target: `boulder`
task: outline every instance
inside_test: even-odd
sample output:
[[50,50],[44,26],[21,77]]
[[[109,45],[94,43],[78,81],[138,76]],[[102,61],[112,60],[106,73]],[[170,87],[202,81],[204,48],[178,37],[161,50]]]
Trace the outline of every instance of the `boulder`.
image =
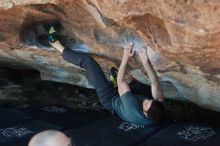
[[[0,62],[1,66],[21,68],[29,68],[37,70],[41,73],[42,79],[55,81],[73,84],[85,87],[92,88],[92,85],[88,82],[85,71],[75,66],[64,61],[61,57],[58,51],[34,44],[29,44],[24,40],[24,36],[31,29],[36,28],[36,24],[46,21],[58,21],[65,29],[65,34],[86,48],[86,52],[95,58],[101,66],[107,75],[111,66],[119,67],[122,57],[123,49],[130,41],[134,42],[134,46],[137,53],[130,62],[127,76],[128,80],[135,78],[144,83],[150,84],[138,57],[138,50],[142,47],[148,48],[149,57],[159,77],[167,98],[171,98],[179,100],[187,100],[213,110],[220,111],[220,60],[220,19],[220,2],[217,0],[200,0],[196,1],[188,0],[140,0],[136,1],[132,0],[115,0],[113,1],[105,0],[31,0],[33,1],[15,0],[0,2]],[[28,33],[31,39],[32,34]]]

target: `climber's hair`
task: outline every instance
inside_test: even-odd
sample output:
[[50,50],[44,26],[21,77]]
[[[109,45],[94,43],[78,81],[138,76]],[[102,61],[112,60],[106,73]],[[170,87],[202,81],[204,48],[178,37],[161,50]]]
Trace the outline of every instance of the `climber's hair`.
[[165,111],[164,105],[160,102],[155,100],[154,99],[149,109],[146,113],[147,113],[148,117],[154,121],[158,122],[159,121],[164,117]]

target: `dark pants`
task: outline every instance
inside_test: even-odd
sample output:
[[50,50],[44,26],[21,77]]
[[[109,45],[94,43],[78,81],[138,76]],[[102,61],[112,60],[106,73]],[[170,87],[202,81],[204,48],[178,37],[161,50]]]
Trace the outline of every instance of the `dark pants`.
[[[116,96],[119,96],[117,88],[113,88],[108,81],[106,77],[99,64],[91,57],[85,54],[79,53],[74,52],[68,49],[64,49],[62,56],[63,56],[63,59],[86,70],[88,77],[89,82],[91,82],[95,88],[98,96],[99,100],[103,107],[110,111],[112,113],[114,113],[114,110],[112,106],[112,98]],[[135,94],[141,94],[145,95],[147,93],[146,90],[150,91],[150,87],[140,83],[136,81],[132,81],[130,85],[131,91]]]

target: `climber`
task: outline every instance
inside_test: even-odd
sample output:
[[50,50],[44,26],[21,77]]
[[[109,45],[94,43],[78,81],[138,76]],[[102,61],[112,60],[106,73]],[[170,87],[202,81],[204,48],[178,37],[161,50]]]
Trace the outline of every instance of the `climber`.
[[144,48],[140,49],[139,56],[144,67],[152,83],[152,94],[153,98],[151,99],[146,97],[142,98],[132,94],[131,90],[129,86],[124,79],[127,64],[129,60],[134,54],[133,48],[133,44],[131,44],[126,48],[124,50],[124,55],[118,72],[117,79],[118,89],[111,86],[101,68],[97,62],[93,58],[86,54],[80,53],[75,52],[69,49],[64,47],[57,38],[58,37],[53,37],[53,33],[57,31],[52,27],[48,30],[49,34],[48,41],[51,46],[61,52],[63,59],[86,70],[88,75],[88,80],[92,83],[96,90],[99,100],[103,107],[110,111],[111,113],[116,114],[126,121],[145,125],[153,123],[155,121],[159,121],[163,115],[164,111],[163,105],[162,103],[164,99],[163,93],[160,85],[156,75],[153,69],[145,49]]
[[74,145],[71,138],[68,137],[63,133],[59,131],[53,130],[45,130],[47,131],[43,131],[33,136],[30,141],[28,145],[29,146],[74,146]]

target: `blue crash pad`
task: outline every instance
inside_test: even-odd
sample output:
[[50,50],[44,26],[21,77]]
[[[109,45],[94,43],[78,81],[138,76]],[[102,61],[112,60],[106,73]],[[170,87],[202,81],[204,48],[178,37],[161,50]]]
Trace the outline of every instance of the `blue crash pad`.
[[68,129],[82,126],[89,123],[96,121],[106,115],[106,113],[97,113],[97,111],[88,111],[84,112],[71,109],[63,106],[58,106],[53,105],[49,106],[36,108],[28,108],[20,109],[24,112],[33,118],[33,119],[43,121],[57,125],[61,126],[65,129]]
[[21,124],[25,122],[30,121],[31,118],[26,114],[18,110],[13,108],[8,108],[10,109],[1,109],[0,112],[0,128],[3,128],[15,126],[19,124]]
[[49,129],[53,129],[58,130],[62,129],[62,127],[55,125],[39,121],[29,121],[31,122],[24,123],[16,126],[4,128],[0,128],[0,145],[6,145],[6,143],[11,143],[19,141],[23,141],[27,140],[35,134],[41,131]]
[[196,122],[177,122],[163,129],[148,139],[142,144],[139,146],[219,146],[220,144],[220,125],[213,125],[204,123]]
[[76,145],[79,146],[122,146],[137,145],[142,142],[147,138],[162,128],[166,126],[171,123],[169,119],[169,121],[164,121],[164,122],[147,126],[132,123],[126,122],[120,119],[119,117],[115,116],[110,116],[91,124],[75,129],[65,131],[68,135],[74,139]]

